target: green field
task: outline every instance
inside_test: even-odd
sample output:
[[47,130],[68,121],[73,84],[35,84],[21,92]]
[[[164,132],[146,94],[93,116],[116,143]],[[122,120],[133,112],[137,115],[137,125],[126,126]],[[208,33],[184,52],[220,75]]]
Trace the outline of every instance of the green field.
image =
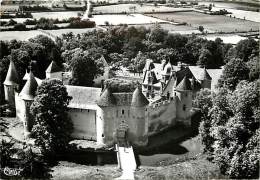
[[122,12],[131,13],[139,13],[156,12],[171,12],[176,11],[191,10],[191,8],[177,8],[162,6],[154,6],[154,4],[146,4],[142,5],[138,4],[120,4],[116,5],[112,5],[106,6],[94,7],[94,11],[93,12],[97,14],[102,13],[124,13]]
[[244,31],[248,31],[252,30],[254,31],[258,31],[260,23],[244,20],[233,18],[227,17],[229,16],[215,15],[209,15],[196,12],[177,12],[175,13],[161,13],[149,14],[149,15],[160,19],[167,20],[173,20],[176,22],[185,22],[194,27],[203,26],[207,31],[207,29],[212,31],[221,32],[233,32],[237,31],[239,32]]

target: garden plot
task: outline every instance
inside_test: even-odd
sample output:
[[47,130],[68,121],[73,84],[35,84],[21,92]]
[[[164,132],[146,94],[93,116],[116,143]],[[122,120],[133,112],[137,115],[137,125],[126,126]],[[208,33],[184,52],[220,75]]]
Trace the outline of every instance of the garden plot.
[[194,12],[177,12],[175,13],[162,13],[150,14],[150,16],[158,18],[164,20],[168,20],[178,22],[185,22],[189,25],[193,27],[203,26],[205,30],[210,30],[218,32],[237,32],[255,30],[253,31],[258,31],[260,23],[244,20],[229,17],[220,15],[210,15]]
[[128,15],[94,15],[93,18],[88,18],[92,21],[96,21],[96,25],[107,25],[107,23],[110,25],[130,24],[148,24],[159,23],[163,23],[167,22],[167,21],[151,17],[145,16],[141,14],[132,14]]

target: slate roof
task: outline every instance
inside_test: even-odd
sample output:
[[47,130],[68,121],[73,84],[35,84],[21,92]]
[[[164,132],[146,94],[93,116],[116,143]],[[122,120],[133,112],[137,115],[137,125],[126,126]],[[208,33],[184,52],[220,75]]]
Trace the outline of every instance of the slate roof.
[[212,80],[211,76],[209,74],[205,68],[204,68],[200,74],[199,78],[197,79],[202,80]]
[[3,84],[6,85],[18,85],[19,83],[19,77],[16,69],[14,64],[12,60],[11,59],[9,66],[5,81],[4,82]]
[[114,97],[116,101],[116,105],[119,106],[131,106],[133,93],[128,93],[122,92],[124,93],[113,93],[113,97]]
[[150,70],[155,68],[153,61],[154,60],[148,59],[147,58],[146,63],[144,69],[145,70]]
[[[29,76],[29,73],[26,72],[23,78],[23,80],[28,80]],[[43,80],[39,79],[40,78],[35,77],[36,82],[37,80],[38,85],[40,85],[41,84]]]
[[98,99],[99,99],[101,92],[101,88],[87,87],[80,86],[76,86],[66,85],[68,95],[72,97],[72,99],[70,102],[68,107],[72,108],[83,109],[89,109],[89,105],[96,105]]
[[145,76],[143,82],[143,84],[149,84],[149,80],[148,82],[149,76],[150,76],[154,77],[153,78],[152,84],[155,84],[159,82],[156,76],[154,71],[152,70],[150,71],[146,71]]
[[131,103],[131,105],[137,107],[141,107],[145,106],[149,104],[149,102],[145,96],[144,96],[140,87],[137,87],[134,92],[133,95]]
[[51,63],[46,70],[47,73],[51,73],[60,72],[63,70],[61,67],[59,67],[55,61],[52,61]]
[[116,100],[114,96],[112,94],[110,88],[106,88],[101,95],[97,102],[98,105],[101,106],[112,106],[116,105]]
[[193,90],[191,88],[191,84],[189,79],[185,76],[182,80],[177,86],[175,89],[178,91],[186,91]]
[[20,97],[25,100],[34,100],[35,95],[38,85],[38,84],[32,72],[30,72],[29,75],[28,79],[22,90],[20,94]]

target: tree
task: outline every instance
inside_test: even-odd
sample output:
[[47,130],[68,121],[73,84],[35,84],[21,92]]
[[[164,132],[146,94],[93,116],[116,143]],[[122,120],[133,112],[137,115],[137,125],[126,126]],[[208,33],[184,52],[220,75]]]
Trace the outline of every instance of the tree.
[[28,146],[25,146],[19,153],[18,151],[19,158],[22,159],[20,163],[19,163],[22,168],[21,176],[25,178],[35,178],[40,179],[45,178],[43,179],[48,179],[52,176],[49,174],[49,170],[50,171],[46,162],[45,163],[43,157],[33,152],[32,147]]
[[93,82],[94,78],[98,75],[101,75],[103,72],[103,66],[102,62],[98,61],[98,59],[95,60],[89,56],[89,52],[87,51],[77,51],[79,52],[75,52],[72,58],[70,67],[72,70],[72,77],[70,80],[70,84],[74,85],[83,86],[89,86],[89,87],[93,86],[94,80]]
[[204,31],[204,27],[203,26],[199,26],[198,28],[200,32],[203,32]]
[[68,109],[68,105],[71,98],[68,94],[66,88],[59,79],[51,79],[43,81],[41,85],[37,89],[36,96],[31,106],[30,111],[34,119],[34,124],[31,132],[34,139],[35,137],[35,145],[41,148],[43,154],[47,157],[50,155],[54,155],[57,153],[63,152],[68,147],[68,143],[70,140],[70,134],[72,133],[73,127],[72,123],[67,113]]
[[168,33],[167,31],[163,30],[159,24],[155,24],[155,25],[152,29],[149,35],[148,40],[158,43],[161,42],[163,42],[165,38]]
[[253,54],[256,56],[259,56],[259,42],[255,41],[253,38],[249,38],[244,40],[239,41],[235,48],[236,48],[236,53],[238,54],[235,56],[241,59],[245,62],[247,62],[248,61],[250,56]]
[[201,89],[200,91],[196,93],[196,96],[194,100],[193,101],[193,107],[198,108],[199,108],[205,118],[208,118],[209,116],[209,112],[212,107],[212,102],[213,104],[212,100],[213,96],[211,91],[208,89]]
[[249,74],[249,80],[252,81],[256,80],[260,78],[260,63],[259,63],[260,61],[259,56],[254,57],[250,58],[250,59],[247,63],[247,65],[250,71]]
[[27,29],[25,24],[21,23],[18,23],[14,25],[14,30],[19,31],[25,31]]
[[[241,81],[233,92],[227,95],[227,105],[232,112],[232,115],[228,117],[224,122],[222,119],[221,124],[212,124],[211,133],[214,139],[214,154],[213,152],[214,161],[219,165],[222,172],[232,178],[254,178],[258,176],[259,168],[259,160],[256,155],[260,153],[260,149],[256,142],[259,138],[259,114],[260,110],[259,103],[259,95],[257,82],[253,82],[249,83],[245,81]],[[248,153],[251,152],[250,156]]]
[[219,81],[218,85],[221,86],[227,86],[229,89],[234,90],[239,81],[244,80],[248,80],[249,78],[249,70],[245,62],[244,62],[240,59],[233,59],[229,61],[224,67],[223,73]]
[[174,49],[177,49],[185,47],[186,43],[188,42],[188,38],[186,36],[179,34],[168,34],[166,38],[165,39],[165,45],[166,45]]
[[209,68],[212,61],[212,53],[207,49],[203,49],[202,48],[201,53],[199,57],[199,61],[198,59],[197,65],[199,65],[201,67]]
[[33,38],[29,39],[30,42],[37,43],[41,45],[45,48],[45,52],[47,56],[47,59],[50,60],[51,54],[53,49],[58,48],[54,41],[50,38],[46,36],[42,35],[39,35]]
[[213,10],[212,9],[212,4],[209,4],[209,11]]
[[144,67],[146,63],[146,59],[147,59],[143,54],[143,52],[142,54],[140,50],[139,52],[135,58],[133,60],[132,58],[132,63],[133,67],[132,67],[134,71],[139,73],[142,72]]
[[[200,134],[202,138],[202,142],[204,145],[204,151],[208,153],[215,163],[219,166],[222,173],[232,178],[257,178],[259,175],[259,160],[258,156],[260,149],[258,142],[259,140],[259,123],[260,113],[259,98],[260,96],[258,91],[259,87],[259,80],[254,82],[240,81],[235,90],[231,91],[225,88],[220,88],[217,93],[213,96],[212,107],[209,112],[209,117],[203,120],[201,125]],[[202,105],[207,104],[205,101]]]

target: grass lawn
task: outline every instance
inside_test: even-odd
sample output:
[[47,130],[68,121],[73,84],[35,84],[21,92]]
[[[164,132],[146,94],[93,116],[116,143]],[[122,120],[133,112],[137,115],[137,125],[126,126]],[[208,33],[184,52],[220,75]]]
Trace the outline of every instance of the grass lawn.
[[9,41],[13,39],[20,40],[22,41],[27,40],[34,37],[38,35],[43,35],[45,34],[37,30],[33,30],[31,31],[8,31],[0,32],[0,38],[1,40],[5,40]]
[[[202,158],[203,159],[192,160],[180,163],[168,165],[168,166],[155,167],[145,166],[141,166],[135,173],[135,180],[161,179],[177,180],[182,179],[210,179],[225,178],[220,175],[220,171],[216,165]],[[106,179],[113,179],[121,176],[121,172],[118,170],[116,165],[94,166],[89,166],[77,164],[70,162],[64,161],[60,161],[58,165],[53,167],[51,172],[53,179],[60,179],[58,180],[69,179],[79,180],[84,179],[97,179],[101,180]]]
[[235,30],[240,31],[250,31],[251,29],[258,32],[260,23],[244,20],[234,18],[226,17],[228,16],[214,15],[209,15],[196,12],[177,12],[175,13],[171,13],[153,14],[149,14],[150,16],[158,18],[165,20],[173,20],[176,22],[186,22],[193,27],[197,28],[197,27],[201,25],[206,29],[219,32],[235,32]]
[[[201,32],[196,28],[191,26],[185,25],[176,25],[168,23],[160,23],[161,28],[169,32],[170,33],[188,34],[196,33],[197,34],[201,34]],[[137,27],[143,26],[147,28],[151,28],[154,27],[154,24],[147,24],[143,25],[131,25]]]
[[78,17],[78,13],[82,13],[82,11],[66,11],[62,12],[46,12],[32,13],[33,18],[37,19],[37,20],[41,18],[49,18],[62,20],[63,19],[69,19],[71,17]]
[[96,25],[103,25],[107,24],[104,22],[108,22],[111,25],[128,24],[149,24],[159,22],[157,23],[166,22],[166,21],[160,19],[147,16],[145,16],[141,14],[131,14],[127,15],[123,14],[117,15],[113,14],[115,15],[95,15],[91,18],[89,19],[96,22]]

